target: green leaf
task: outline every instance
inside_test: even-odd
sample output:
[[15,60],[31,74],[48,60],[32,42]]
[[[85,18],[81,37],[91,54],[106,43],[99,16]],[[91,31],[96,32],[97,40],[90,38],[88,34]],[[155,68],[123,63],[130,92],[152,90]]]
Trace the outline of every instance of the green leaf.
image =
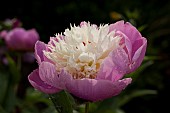
[[145,90],[140,90],[134,91],[131,93],[127,95],[122,94],[124,95],[115,96],[111,98],[106,99],[100,102],[96,102],[95,104],[97,105],[97,108],[92,110],[93,111],[88,112],[91,113],[124,113],[124,111],[122,111],[121,107],[126,104],[131,100],[136,97],[147,95],[153,94],[157,94],[158,93],[154,90],[147,90],[143,89]]
[[5,97],[7,90],[8,84],[9,80],[8,82],[9,75],[7,75],[7,73],[1,71],[0,74],[0,104],[2,104],[5,98]]
[[27,88],[26,96],[25,101],[25,102],[30,103],[30,101],[33,105],[34,104],[38,102],[42,102],[48,104],[50,103],[49,100],[50,99],[46,97],[48,96],[43,93],[36,90],[32,88]]
[[116,108],[115,113],[126,113],[121,109],[117,109]]
[[[102,101],[96,102],[94,103],[98,106],[96,106],[95,107],[93,110],[90,110],[90,113],[116,113],[117,108],[118,109],[116,101],[116,97],[111,97],[113,98],[109,98]],[[91,106],[92,105],[94,106],[95,105],[92,104],[90,104],[90,108]]]
[[147,26],[147,25],[143,25],[139,27],[138,28],[138,29],[141,33]]
[[[44,112],[44,108],[45,110],[48,105],[49,107],[52,106],[52,103],[49,99],[48,95],[47,95],[43,93],[38,91],[31,87],[28,87],[26,91],[26,96],[25,94],[24,102],[22,98],[21,100],[19,99],[18,98],[17,105],[22,111],[22,113],[42,113],[43,110]],[[41,105],[47,106],[42,108],[43,109],[38,109],[40,108],[36,106],[41,104]],[[52,113],[51,111],[50,113]],[[55,108],[54,109],[55,111]]]
[[147,60],[160,60],[162,58],[159,56],[145,56],[144,58],[145,62]]
[[5,95],[5,99],[3,105],[5,106],[3,106],[5,110],[9,112],[13,111],[17,102],[16,91],[16,86],[11,85],[9,86],[8,87],[7,94]]
[[51,106],[49,107],[42,112],[45,113],[59,113],[55,110],[56,109],[52,107],[54,106]]
[[63,90],[63,91],[58,92],[60,93],[54,94],[49,95],[51,100],[52,100],[53,103],[55,107],[58,112],[59,113],[73,113],[73,102],[74,104],[73,99],[70,94]]
[[7,113],[2,107],[1,105],[0,108],[0,113]]
[[140,90],[134,91],[130,94],[126,95],[122,97],[122,96],[116,99],[119,99],[117,101],[117,105],[120,107],[124,105],[134,98],[141,96],[148,95],[153,95],[157,94],[157,91],[155,90],[151,90],[143,89],[145,90]]
[[12,76],[10,77],[12,77],[11,80],[11,84],[14,83],[15,84],[19,82],[20,78],[20,72],[17,66],[17,65],[13,59],[8,55],[7,56],[6,54],[9,65],[9,69]]

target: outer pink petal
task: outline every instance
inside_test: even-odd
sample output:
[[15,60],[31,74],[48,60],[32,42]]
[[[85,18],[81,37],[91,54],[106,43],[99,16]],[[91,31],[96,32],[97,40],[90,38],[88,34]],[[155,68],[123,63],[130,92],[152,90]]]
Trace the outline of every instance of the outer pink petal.
[[56,87],[60,89],[64,89],[61,87],[60,88],[59,74],[57,73],[55,65],[52,64],[48,62],[42,62],[39,67],[39,75],[41,79],[42,80],[46,83],[52,86]]
[[130,61],[131,59],[132,53],[131,55],[132,51],[132,44],[128,37],[123,33],[121,31],[117,31],[116,34],[116,35],[120,35],[118,36],[123,37],[121,41],[124,42],[121,44],[125,44],[124,50],[125,50],[128,55]]
[[123,77],[127,72],[128,74],[129,68],[129,66],[130,62],[128,58],[128,56],[124,49],[122,48],[117,48],[117,49],[111,52],[108,57],[104,60],[102,65],[101,66],[100,71],[99,69],[99,74],[97,75],[97,79],[106,79],[112,81],[116,81]]
[[115,96],[119,94],[127,85],[131,83],[131,78],[128,78],[114,82],[109,81],[107,80],[103,80],[87,79],[79,79],[73,80],[68,84],[67,85],[67,90],[74,95],[80,98],[91,101],[97,101],[112,97],[113,96]]
[[32,86],[36,89],[45,93],[49,94],[56,93],[60,91],[61,90],[48,84],[41,80],[39,76],[39,70],[37,69],[33,71],[28,77],[28,79]]
[[134,45],[133,43],[132,56],[133,57],[135,53],[145,42],[144,40],[147,40],[144,38],[140,38],[142,39],[135,40]]
[[120,31],[126,35],[130,40],[132,43],[133,46],[134,41],[138,39],[142,38],[142,37],[139,31],[133,26],[128,22],[125,23],[124,21],[119,21],[115,23],[110,25],[110,31],[117,30],[115,31]]
[[147,40],[145,39],[143,39],[143,45],[137,50],[136,51],[134,54],[133,58],[132,59],[133,65],[134,65],[131,71],[132,71],[139,67],[141,64],[144,58],[146,50],[147,44]]
[[44,61],[44,57],[43,50],[46,50],[46,44],[40,41],[37,41],[35,44],[35,57],[37,60],[39,65],[42,61]]

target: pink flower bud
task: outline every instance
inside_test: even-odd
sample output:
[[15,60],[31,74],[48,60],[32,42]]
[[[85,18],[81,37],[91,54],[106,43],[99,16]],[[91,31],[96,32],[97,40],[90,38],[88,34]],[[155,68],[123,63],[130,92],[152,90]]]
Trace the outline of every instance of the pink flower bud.
[[39,41],[39,35],[35,29],[27,30],[26,30],[23,28],[15,28],[13,29],[6,34],[5,38],[4,38],[7,45],[9,49],[13,50],[22,51],[33,51],[34,47],[35,44],[38,39]]

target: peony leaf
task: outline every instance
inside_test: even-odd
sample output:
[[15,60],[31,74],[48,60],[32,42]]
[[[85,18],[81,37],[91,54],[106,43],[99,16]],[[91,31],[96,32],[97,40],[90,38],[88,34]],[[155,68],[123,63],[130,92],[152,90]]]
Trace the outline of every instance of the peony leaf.
[[11,79],[11,81],[12,79],[11,84],[17,84],[19,82],[20,78],[20,72],[17,65],[13,59],[8,55],[6,55],[9,65],[9,69],[12,76],[10,77],[12,77]]
[[8,74],[1,71],[0,74],[0,90],[1,88],[0,93],[0,104],[2,104],[5,98],[6,93],[8,85],[8,82],[9,76],[7,75]]
[[73,99],[70,94],[69,94],[65,91],[64,90],[56,94],[51,94],[49,95],[51,100],[52,100],[53,103],[55,107],[58,112],[59,113],[73,113]]
[[120,107],[124,105],[134,98],[146,95],[153,95],[157,94],[157,91],[155,90],[144,89],[142,90],[133,91],[132,93],[119,98],[116,99],[118,99],[117,104],[119,107]]
[[11,85],[8,86],[7,94],[5,96],[5,100],[3,104],[4,105],[4,109],[8,112],[12,112],[14,109],[17,103],[17,99],[15,90],[15,86]]
[[7,113],[2,107],[1,105],[0,108],[0,113]]

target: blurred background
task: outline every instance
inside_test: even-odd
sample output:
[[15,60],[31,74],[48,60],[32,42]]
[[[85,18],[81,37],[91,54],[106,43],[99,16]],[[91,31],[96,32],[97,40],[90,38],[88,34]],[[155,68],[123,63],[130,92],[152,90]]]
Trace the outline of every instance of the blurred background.
[[[39,40],[44,41],[46,44],[49,40],[49,37],[62,32],[72,24],[79,25],[81,21],[88,21],[94,24],[110,24],[120,20],[128,21],[135,26],[148,41],[146,56],[140,68],[135,72],[126,76],[131,76],[133,80],[132,84],[118,96],[106,100],[102,102],[97,102],[90,105],[90,113],[165,113],[169,111],[170,93],[170,51],[170,1],[166,0],[93,0],[49,0],[45,1],[39,0],[31,0],[27,1],[21,0],[16,0],[12,1],[4,0],[0,7],[0,31],[12,29],[13,28],[3,23],[7,19],[17,19],[21,23],[17,26],[21,26],[26,30],[34,28],[39,35]],[[46,95],[34,90],[32,86],[28,83],[27,77],[32,71],[38,67],[33,55],[34,54],[29,54],[26,59],[33,59],[30,61],[18,60],[17,57],[18,52],[14,50],[7,52],[2,38],[0,45],[1,62],[0,67],[0,113],[56,113],[47,95]],[[83,107],[80,106],[75,112],[82,112]],[[15,87],[11,88],[13,86],[17,86],[17,92]],[[28,53],[24,51],[22,54]]]

